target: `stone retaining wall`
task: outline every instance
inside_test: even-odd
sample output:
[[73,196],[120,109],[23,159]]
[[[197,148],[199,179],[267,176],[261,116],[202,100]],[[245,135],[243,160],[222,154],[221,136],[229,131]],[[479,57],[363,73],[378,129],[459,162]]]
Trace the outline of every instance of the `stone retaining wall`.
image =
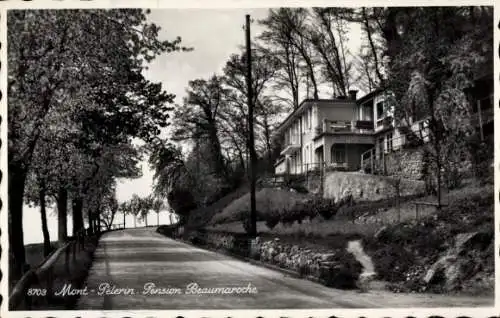
[[337,288],[349,289],[356,288],[363,266],[357,261],[353,255],[346,251],[346,247],[337,249],[323,250],[315,249],[281,242],[279,238],[258,238],[254,253],[250,253],[249,241],[245,234],[235,234],[226,232],[210,231],[201,231],[191,236],[190,241],[194,244],[203,247],[207,247],[225,251],[240,256],[249,257],[267,264],[273,265],[296,272],[303,277],[311,277],[325,285]]
[[387,173],[389,175],[399,175],[406,179],[413,180],[423,180],[423,153],[422,149],[404,149],[406,150],[397,151],[390,153],[385,156]]
[[[351,195],[355,201],[376,201],[391,198],[396,196],[396,189],[394,185],[394,180],[390,177],[380,176],[356,172],[345,172],[335,171],[326,173],[325,178],[323,198],[340,200]],[[402,179],[400,185],[400,196],[411,196],[425,193],[425,183],[422,181]]]

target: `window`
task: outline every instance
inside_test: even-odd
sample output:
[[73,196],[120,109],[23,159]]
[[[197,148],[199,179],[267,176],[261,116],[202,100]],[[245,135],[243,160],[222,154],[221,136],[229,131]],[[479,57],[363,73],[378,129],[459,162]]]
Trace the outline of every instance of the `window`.
[[386,138],[386,145],[387,143],[386,147],[388,152],[394,151],[393,150],[393,134],[391,133],[389,133]]
[[332,146],[331,157],[332,163],[342,164],[345,163],[346,156],[345,145],[334,145]]
[[372,121],[373,115],[373,104],[364,104],[362,107],[362,120],[371,121]]
[[376,104],[377,115],[377,119],[381,119],[383,117],[384,113],[384,102],[382,101]]
[[308,119],[309,119],[308,124],[309,129],[313,128],[312,127],[312,109],[311,107],[308,111],[309,116]]

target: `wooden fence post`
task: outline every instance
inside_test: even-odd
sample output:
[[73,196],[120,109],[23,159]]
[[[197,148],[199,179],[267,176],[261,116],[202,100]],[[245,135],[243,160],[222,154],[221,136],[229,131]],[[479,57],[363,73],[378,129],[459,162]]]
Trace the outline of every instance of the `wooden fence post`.
[[373,148],[370,153],[370,158],[371,170],[371,174],[375,174],[374,169],[374,160],[375,152],[375,148]]

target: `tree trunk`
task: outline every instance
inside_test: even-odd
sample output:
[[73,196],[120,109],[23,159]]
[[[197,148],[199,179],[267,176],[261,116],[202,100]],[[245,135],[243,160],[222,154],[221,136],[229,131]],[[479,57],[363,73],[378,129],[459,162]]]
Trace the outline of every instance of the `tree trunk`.
[[157,213],[157,226],[159,226],[159,210]]
[[125,230],[126,226],[126,214],[124,211],[123,216],[123,227]]
[[67,206],[68,194],[66,188],[60,187],[58,192],[57,199],[58,221],[58,241],[63,242],[67,240]]
[[268,122],[267,115],[264,122],[264,131],[265,143],[267,155],[267,161],[268,159],[267,167],[271,173],[273,172],[274,164],[272,161],[272,152],[271,135],[271,131],[270,126]]
[[314,66],[311,58],[307,51],[307,49],[302,45],[297,47],[297,48],[300,52],[306,64],[307,71],[307,75],[310,80],[313,87],[313,97],[316,101],[317,100],[319,99],[318,86],[315,74],[314,73]]
[[224,163],[224,159],[222,154],[221,147],[219,139],[217,135],[217,128],[214,120],[213,122],[210,123],[209,133],[210,139],[210,146],[211,150],[215,163],[215,168],[218,175],[222,177],[226,180],[228,179],[226,168]]
[[83,208],[82,200],[80,197],[76,197],[72,199],[72,205],[73,225],[73,236],[76,237],[80,231],[84,229],[83,219],[82,206]]
[[173,216],[171,212],[169,215],[170,225],[174,224],[173,223],[173,217],[171,216]]
[[88,217],[88,225],[89,233],[92,234],[94,233],[94,227],[95,225],[93,217],[93,212],[89,209],[87,213]]
[[39,180],[39,188],[40,186],[39,195],[39,200],[41,217],[42,227],[44,252],[44,256],[48,256],[50,254],[51,250],[50,237],[48,229],[46,211],[46,188],[45,183],[43,180]]
[[[94,225],[95,223],[94,229],[96,233],[102,232],[101,231],[101,227],[100,220],[101,210],[98,206],[95,212],[94,219]],[[112,219],[111,222],[110,224],[112,224]]]
[[9,268],[9,273],[13,278],[18,278],[22,275],[26,259],[25,258],[25,254],[23,230],[23,198],[27,171],[21,167],[10,164],[9,169],[8,196],[9,205],[8,218],[9,225],[8,229],[9,241],[9,257],[12,257],[11,265]]
[[385,80],[381,73],[378,59],[377,50],[375,46],[372,34],[371,25],[370,27],[368,16],[366,12],[366,8],[362,7],[362,13],[365,32],[366,32],[368,41],[370,45],[372,57],[373,57],[374,65],[373,67],[379,81],[380,86],[384,87],[385,85]]
[[146,228],[148,226],[147,217],[147,213],[144,217],[145,224]]
[[138,227],[137,226],[136,224],[137,222],[137,217],[138,216],[134,215],[134,228]]

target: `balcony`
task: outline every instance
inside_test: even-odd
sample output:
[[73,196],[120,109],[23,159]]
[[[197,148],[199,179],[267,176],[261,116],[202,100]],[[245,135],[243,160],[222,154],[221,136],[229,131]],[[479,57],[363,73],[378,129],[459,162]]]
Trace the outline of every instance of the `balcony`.
[[355,122],[355,124],[356,128],[366,130],[373,130],[374,128],[374,123],[373,121],[363,120],[359,120]]
[[300,139],[298,135],[292,135],[291,138],[286,138],[284,144],[283,149],[280,154],[283,155],[290,155],[294,153],[299,150],[300,150],[301,146],[300,143]]
[[369,134],[373,133],[373,121],[342,121],[328,120],[324,119],[322,125],[317,127],[315,131],[317,137],[318,136],[324,133],[331,134],[344,134],[348,133],[357,134]]

